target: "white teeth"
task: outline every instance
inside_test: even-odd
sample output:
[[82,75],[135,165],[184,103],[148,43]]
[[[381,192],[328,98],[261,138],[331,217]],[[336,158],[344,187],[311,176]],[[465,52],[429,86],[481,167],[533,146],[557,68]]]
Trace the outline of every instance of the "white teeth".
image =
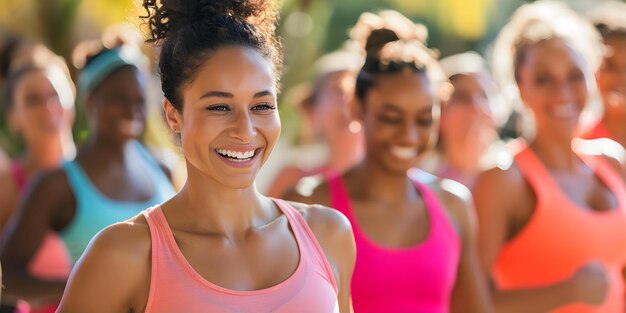
[[216,152],[223,156],[239,160],[247,160],[253,157],[255,153],[255,150],[253,150],[242,152],[228,150],[222,149],[216,149]]
[[413,148],[406,147],[392,146],[390,150],[392,154],[393,155],[398,158],[403,159],[411,159],[416,157],[418,152],[417,149]]

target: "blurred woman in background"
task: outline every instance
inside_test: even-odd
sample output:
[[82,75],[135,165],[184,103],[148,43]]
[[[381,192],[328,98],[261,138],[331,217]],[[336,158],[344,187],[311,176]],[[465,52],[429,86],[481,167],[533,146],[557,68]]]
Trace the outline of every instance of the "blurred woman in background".
[[[4,232],[6,226],[14,216],[20,197],[25,194],[29,183],[35,175],[41,172],[60,168],[64,162],[73,158],[76,152],[71,130],[74,117],[74,86],[69,75],[69,71],[64,60],[43,46],[30,47],[26,52],[14,58],[5,81],[5,91],[4,110],[10,130],[22,139],[24,148],[22,156],[12,161],[9,170],[0,174],[0,232]],[[65,279],[69,275],[70,263],[65,247],[56,234],[48,232],[41,243],[37,247],[37,252],[27,265],[29,272],[40,279]],[[52,312],[57,306],[47,307],[36,304],[32,312]],[[4,311],[10,311],[6,302],[12,299],[5,297]],[[28,312],[22,302],[20,312]]]
[[[354,85],[357,72],[363,64],[363,56],[353,49],[345,48],[323,56],[313,64],[314,84],[310,89],[302,85],[295,88],[306,96],[300,96],[297,108],[301,115],[300,134],[301,142],[289,151],[292,155],[291,164],[281,169],[277,175],[267,194],[276,197],[281,196],[291,188],[297,185],[302,178],[316,179],[312,176],[333,172],[342,172],[351,167],[361,160],[364,152],[361,125],[350,116],[350,105],[354,97]],[[298,186],[311,191],[316,186],[306,182]]]
[[440,61],[443,72],[453,86],[454,90],[447,101],[442,104],[439,142],[434,154],[428,156],[419,167],[440,177],[458,181],[467,187],[472,188],[476,178],[486,165],[492,163],[499,146],[498,135],[498,128],[506,117],[494,82],[483,58],[475,52],[467,52],[444,58]]
[[609,138],[616,141],[626,148],[626,17],[626,3],[615,1],[610,1],[600,5],[589,14],[589,18],[601,35],[605,46],[602,62],[596,73],[597,86],[601,96],[603,107],[603,114],[600,120],[581,136],[586,139]]
[[6,236],[2,251],[2,263],[5,270],[6,295],[13,295],[34,303],[45,301],[58,301],[61,297],[66,283],[66,279],[43,280],[32,275],[25,266],[34,258],[35,252],[49,231],[57,232],[68,250],[71,264],[76,262],[93,236],[107,226],[134,216],[146,207],[158,204],[169,198],[174,192],[167,175],[157,162],[137,140],[143,132],[145,120],[144,67],[147,59],[136,46],[127,44],[122,35],[112,36],[105,34],[110,39],[103,43],[91,43],[82,47],[85,62],[79,78],[79,96],[87,115],[89,134],[74,160],[63,164],[62,168],[49,171],[34,180],[19,207],[19,215],[14,226]]
[[592,312],[613,313],[624,312],[624,283],[620,274],[626,263],[626,190],[619,162],[604,156],[589,156],[575,150],[572,144],[581,114],[594,87],[593,74],[600,61],[600,37],[591,25],[562,3],[539,1],[519,8],[498,36],[494,49],[494,68],[503,87],[517,86],[518,96],[523,104],[524,118],[533,121],[532,134],[513,149],[514,163],[487,170],[479,176],[474,192],[480,225],[479,245],[483,268],[491,282],[495,307],[497,312]]

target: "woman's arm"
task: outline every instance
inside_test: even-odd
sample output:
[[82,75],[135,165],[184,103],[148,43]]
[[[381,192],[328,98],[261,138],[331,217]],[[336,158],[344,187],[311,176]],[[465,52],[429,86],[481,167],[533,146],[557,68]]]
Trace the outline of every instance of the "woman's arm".
[[0,171],[0,233],[4,233],[5,228],[9,223],[15,212],[20,196],[20,192],[11,174],[8,172],[5,173]]
[[78,313],[82,312],[105,313],[143,312],[146,305],[150,281],[150,253],[151,245],[149,229],[145,223],[119,223],[108,227],[96,235],[75,267],[69,280],[57,313]]
[[31,187],[22,198],[16,210],[15,218],[7,228],[3,239],[1,260],[5,270],[4,281],[6,295],[21,298],[35,305],[57,301],[61,298],[66,281],[62,280],[41,280],[31,275],[27,266],[41,245],[47,232],[55,228],[58,223],[61,210],[72,206],[73,197],[64,174],[60,169],[52,172],[42,174],[34,179]]
[[450,216],[453,218],[458,229],[461,242],[461,252],[455,285],[452,297],[451,312],[479,312],[488,313],[493,312],[492,304],[489,295],[485,278],[481,271],[477,253],[476,240],[476,219],[471,194],[466,187],[458,183],[447,180],[443,180],[440,187],[444,190],[443,199]]

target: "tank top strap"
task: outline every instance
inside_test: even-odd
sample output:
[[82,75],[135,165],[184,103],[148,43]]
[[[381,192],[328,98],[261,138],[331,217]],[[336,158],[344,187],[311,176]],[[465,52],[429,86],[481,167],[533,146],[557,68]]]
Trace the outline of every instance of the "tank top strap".
[[581,153],[576,154],[582,159],[585,164],[591,168],[598,177],[606,186],[614,196],[615,196],[619,206],[624,211],[626,211],[626,193],[622,191],[626,190],[626,183],[623,178],[604,158],[604,156],[592,155],[588,155]]
[[134,144],[139,155],[145,162],[149,168],[148,175],[150,175],[153,185],[154,189],[154,193],[153,198],[158,198],[158,201],[161,202],[167,199],[172,196],[175,192],[170,180],[165,173],[152,154],[138,141],[134,141]]
[[[89,199],[98,194],[93,191],[91,182],[89,178],[80,166],[76,160],[71,161],[63,163],[63,169],[66,173],[69,185],[73,193],[76,198],[77,202],[79,202],[84,199]],[[78,208],[83,206],[77,205],[77,209]]]
[[139,142],[135,140],[134,142],[133,140],[133,145],[140,156],[146,163],[150,168],[158,172],[163,172],[163,171],[154,157],[147,149],[144,145]]
[[322,267],[328,281],[333,287],[336,293],[339,290],[331,267],[322,248],[308,224],[302,215],[292,206],[284,200],[272,198],[272,199],[277,206],[287,217],[290,225],[293,231],[300,249],[301,258],[306,259],[315,258],[317,265]]
[[22,191],[26,188],[28,178],[23,166],[17,161],[13,161],[11,164],[10,169],[11,174],[19,190]]
[[341,175],[337,173],[328,173],[326,176],[327,180],[329,195],[331,207],[337,210],[343,214],[348,218],[351,223],[354,223],[352,215],[350,211],[350,199]]
[[160,204],[142,211],[141,213],[146,220],[149,227],[151,246],[151,265],[150,284],[148,301],[146,305],[145,312],[151,312],[153,305],[156,300],[154,296],[157,287],[159,283],[158,273],[163,270],[168,270],[160,268],[168,266],[167,261],[173,258],[173,252],[168,255],[167,246],[167,235],[170,231],[164,216],[161,211]]
[[550,197],[556,195],[560,195],[561,193],[556,183],[548,171],[534,152],[529,147],[525,146],[514,156],[514,160],[522,175],[531,187],[537,198],[537,200]]
[[[167,223],[162,213],[160,212],[161,208],[160,206],[154,206],[142,211],[141,213],[147,221],[150,231],[152,240],[162,241],[162,237],[160,234],[164,234],[168,232],[170,228],[166,227]],[[156,243],[158,242],[153,242],[153,247]],[[160,244],[156,246],[161,246]]]
[[602,122],[600,121],[581,135],[580,137],[584,139],[610,138],[615,138]]
[[436,195],[433,190],[426,185],[414,179],[411,179],[415,187],[423,198],[424,204],[429,214],[433,229],[440,227],[445,232],[452,235],[454,238],[458,239],[460,245],[460,240],[458,232],[453,225],[448,216],[443,205]]

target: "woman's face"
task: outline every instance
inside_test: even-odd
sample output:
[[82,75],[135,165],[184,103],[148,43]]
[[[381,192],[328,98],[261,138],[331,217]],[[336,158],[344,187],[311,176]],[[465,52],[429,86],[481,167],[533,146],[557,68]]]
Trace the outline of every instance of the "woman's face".
[[[19,133],[28,141],[35,138],[55,136],[63,132],[69,132],[73,123],[74,113],[73,103],[63,103],[58,95],[63,92],[71,94],[71,90],[60,91],[56,89],[51,80],[52,78],[46,70],[43,69],[33,70],[25,74],[16,82],[13,92],[13,104],[8,116],[11,127],[15,132]],[[61,83],[57,86],[63,86]]]
[[259,170],[269,156],[280,134],[281,126],[277,107],[276,92],[276,79],[271,62],[253,49],[240,47],[223,47],[214,52],[204,63],[191,83],[182,89],[183,107],[182,112],[177,111],[166,100],[165,109],[170,127],[175,131],[180,133],[183,152],[187,161],[189,174],[199,173],[231,188],[245,188],[252,185]]
[[352,119],[350,111],[350,106],[353,99],[355,83],[356,78],[354,73],[347,71],[342,71],[328,74],[321,79],[318,92],[315,101],[307,111],[313,123],[314,130],[321,133],[323,139],[330,147],[332,153],[339,153],[346,156],[360,152],[363,144],[363,136],[360,124]]
[[369,89],[361,106],[361,113],[365,134],[367,159],[379,165],[387,171],[400,174],[417,165],[421,156],[432,147],[436,139],[437,120],[435,112],[439,107],[435,103],[434,97],[430,84],[424,75],[410,72],[401,72],[393,75],[379,75],[374,86]]
[[478,162],[484,151],[491,142],[496,139],[497,135],[484,86],[479,76],[471,74],[461,74],[453,76],[450,80],[455,89],[442,109],[440,133],[443,141],[444,151],[450,159],[454,159],[455,165],[469,168],[478,166]]
[[605,114],[616,115],[626,119],[626,35],[614,35],[606,38],[604,42],[607,48],[603,60],[602,64],[596,74],[596,79],[600,93],[602,97],[605,109]]
[[524,59],[519,66],[518,73],[518,85],[522,100],[534,114],[537,128],[537,135],[557,134],[563,137],[571,137],[578,123],[578,120],[587,100],[587,87],[580,57],[560,40],[553,39],[538,43],[528,48]]
[[89,96],[89,105],[88,112],[93,129],[101,136],[116,142],[123,142],[140,137],[144,130],[146,117],[146,113],[145,82],[143,76],[137,68],[130,66],[126,66],[118,69],[113,72],[102,81]]

